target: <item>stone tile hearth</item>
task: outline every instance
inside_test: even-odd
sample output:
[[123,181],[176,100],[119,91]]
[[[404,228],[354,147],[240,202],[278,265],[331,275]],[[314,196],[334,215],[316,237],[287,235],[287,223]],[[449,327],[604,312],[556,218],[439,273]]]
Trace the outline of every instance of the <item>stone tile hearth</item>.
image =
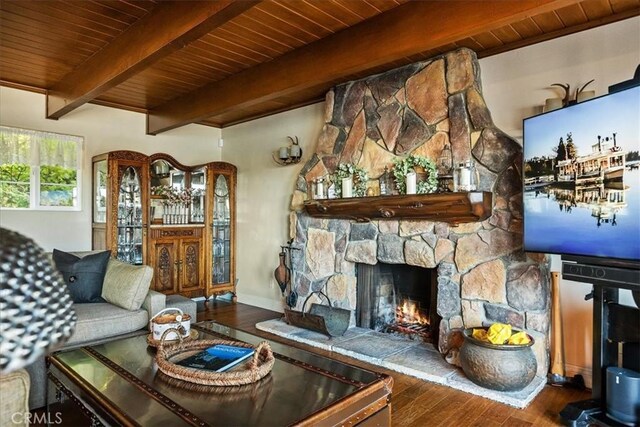
[[279,319],[273,319],[256,324],[256,328],[288,339],[347,356],[398,372],[486,398],[518,408],[524,408],[533,400],[546,384],[546,379],[536,376],[533,382],[523,390],[516,392],[499,392],[478,386],[467,379],[462,370],[446,362],[441,354],[433,345],[353,326],[341,337],[330,338],[322,334],[292,326]]

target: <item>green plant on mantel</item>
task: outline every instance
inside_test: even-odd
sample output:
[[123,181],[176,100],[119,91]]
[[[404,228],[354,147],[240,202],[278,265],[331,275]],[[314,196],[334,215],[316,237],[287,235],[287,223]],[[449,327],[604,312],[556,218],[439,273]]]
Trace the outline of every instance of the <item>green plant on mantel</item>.
[[417,182],[416,190],[417,194],[426,194],[435,192],[438,186],[437,171],[435,163],[426,157],[417,155],[410,155],[404,158],[394,158],[393,173],[397,189],[400,194],[406,194],[406,175],[410,172],[415,172],[415,167],[422,167],[427,175],[425,180]]
[[340,163],[337,167],[334,173],[335,193],[338,198],[342,197],[342,191],[341,184],[343,178],[353,177],[353,195],[356,197],[364,197],[366,193],[366,189],[368,180],[368,173],[363,169],[350,163]]

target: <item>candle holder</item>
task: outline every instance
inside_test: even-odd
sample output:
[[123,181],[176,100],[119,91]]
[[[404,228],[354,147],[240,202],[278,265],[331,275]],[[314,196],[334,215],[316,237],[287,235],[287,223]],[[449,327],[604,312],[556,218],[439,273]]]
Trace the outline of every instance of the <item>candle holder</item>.
[[286,146],[281,147],[277,150],[272,153],[272,158],[278,165],[283,166],[299,163],[302,157],[302,149],[299,144],[299,140],[297,136],[292,137],[288,136],[286,137],[292,142],[288,147]]

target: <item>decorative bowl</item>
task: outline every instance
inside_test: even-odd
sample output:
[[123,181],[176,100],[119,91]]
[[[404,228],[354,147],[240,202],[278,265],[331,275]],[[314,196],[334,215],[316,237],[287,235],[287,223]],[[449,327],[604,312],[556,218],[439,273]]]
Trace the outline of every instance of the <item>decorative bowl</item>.
[[[474,327],[464,330],[464,342],[460,352],[460,361],[464,372],[469,379],[476,384],[486,388],[501,391],[515,391],[523,389],[534,379],[537,369],[537,362],[532,350],[534,339],[530,336],[530,343],[521,345],[500,344],[494,344],[476,339],[472,335]],[[514,333],[520,331],[513,329]]]

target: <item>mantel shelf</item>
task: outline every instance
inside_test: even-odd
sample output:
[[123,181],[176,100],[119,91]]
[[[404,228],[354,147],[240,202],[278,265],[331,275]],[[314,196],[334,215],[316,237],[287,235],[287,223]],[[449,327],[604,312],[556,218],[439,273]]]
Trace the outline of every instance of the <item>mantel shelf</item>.
[[304,208],[310,216],[325,218],[343,218],[363,222],[380,219],[419,219],[446,222],[455,224],[481,221],[491,216],[492,208],[492,192],[453,192],[451,193],[443,193],[412,195],[384,196],[353,198],[310,200],[304,202]]

